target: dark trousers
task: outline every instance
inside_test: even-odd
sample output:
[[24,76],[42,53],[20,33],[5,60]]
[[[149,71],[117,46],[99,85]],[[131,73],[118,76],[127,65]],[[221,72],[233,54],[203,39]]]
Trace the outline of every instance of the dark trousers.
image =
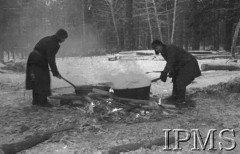
[[40,104],[44,104],[48,103],[47,96],[47,95],[37,93],[33,88],[32,93],[32,100],[33,98],[32,103],[33,105]]
[[177,83],[177,76],[174,76],[172,79],[173,84],[172,95],[178,102],[182,102],[185,101],[186,87],[187,86],[177,86],[181,84]]

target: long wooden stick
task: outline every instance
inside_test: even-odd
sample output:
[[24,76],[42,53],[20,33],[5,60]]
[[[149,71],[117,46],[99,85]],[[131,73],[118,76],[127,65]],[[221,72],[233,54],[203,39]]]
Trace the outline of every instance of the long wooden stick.
[[62,79],[74,87],[74,89],[78,89],[77,88],[74,84],[63,77],[61,77]]

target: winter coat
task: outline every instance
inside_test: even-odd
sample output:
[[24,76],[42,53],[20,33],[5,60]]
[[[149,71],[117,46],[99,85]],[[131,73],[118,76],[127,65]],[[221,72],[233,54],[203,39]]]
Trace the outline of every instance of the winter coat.
[[183,49],[173,45],[165,45],[163,48],[163,52],[161,52],[161,53],[163,57],[166,61],[167,62],[165,68],[164,67],[164,72],[168,73],[170,72],[174,72],[176,75],[176,80],[178,88],[183,88],[190,84],[195,78],[201,76],[201,72],[197,61],[195,57],[188,52]]
[[[52,36],[48,36],[43,38],[38,42],[34,48],[34,50],[30,53],[27,61],[26,78],[26,89],[29,90],[31,89],[40,94],[49,96],[50,94],[51,96],[50,85],[50,80],[49,65],[54,76],[60,75],[59,74],[56,64],[55,57],[60,47],[57,37],[54,35]],[[30,76],[31,72],[35,76],[34,79]]]

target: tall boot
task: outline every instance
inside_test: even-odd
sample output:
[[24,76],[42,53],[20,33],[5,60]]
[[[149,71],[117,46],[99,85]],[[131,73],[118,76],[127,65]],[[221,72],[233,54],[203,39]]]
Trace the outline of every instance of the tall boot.
[[176,83],[173,83],[172,96],[174,99],[178,99],[177,98],[178,93]]
[[172,80],[173,84],[172,93],[173,94],[165,99],[171,101],[176,101],[178,92],[177,91],[177,87],[174,77]]
[[52,107],[54,106],[50,104],[47,99],[47,96],[43,95],[40,95],[40,101],[39,106],[44,107]]
[[34,91],[36,90],[32,90],[32,105],[38,105],[40,102],[40,98],[38,93],[36,92]]
[[178,93],[177,98],[177,103],[180,104],[185,104],[186,102],[185,101],[186,87],[185,88],[177,89],[177,95]]

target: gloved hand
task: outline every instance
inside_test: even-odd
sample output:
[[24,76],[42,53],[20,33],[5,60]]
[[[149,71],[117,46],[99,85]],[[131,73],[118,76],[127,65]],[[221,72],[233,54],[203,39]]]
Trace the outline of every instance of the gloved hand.
[[163,72],[165,71],[161,72],[161,73],[160,77],[161,81],[166,82],[167,78],[167,72]]
[[170,79],[171,78],[175,76],[176,76],[176,72],[174,71],[170,71],[169,74]]
[[159,52],[155,50],[155,55],[159,55]]

